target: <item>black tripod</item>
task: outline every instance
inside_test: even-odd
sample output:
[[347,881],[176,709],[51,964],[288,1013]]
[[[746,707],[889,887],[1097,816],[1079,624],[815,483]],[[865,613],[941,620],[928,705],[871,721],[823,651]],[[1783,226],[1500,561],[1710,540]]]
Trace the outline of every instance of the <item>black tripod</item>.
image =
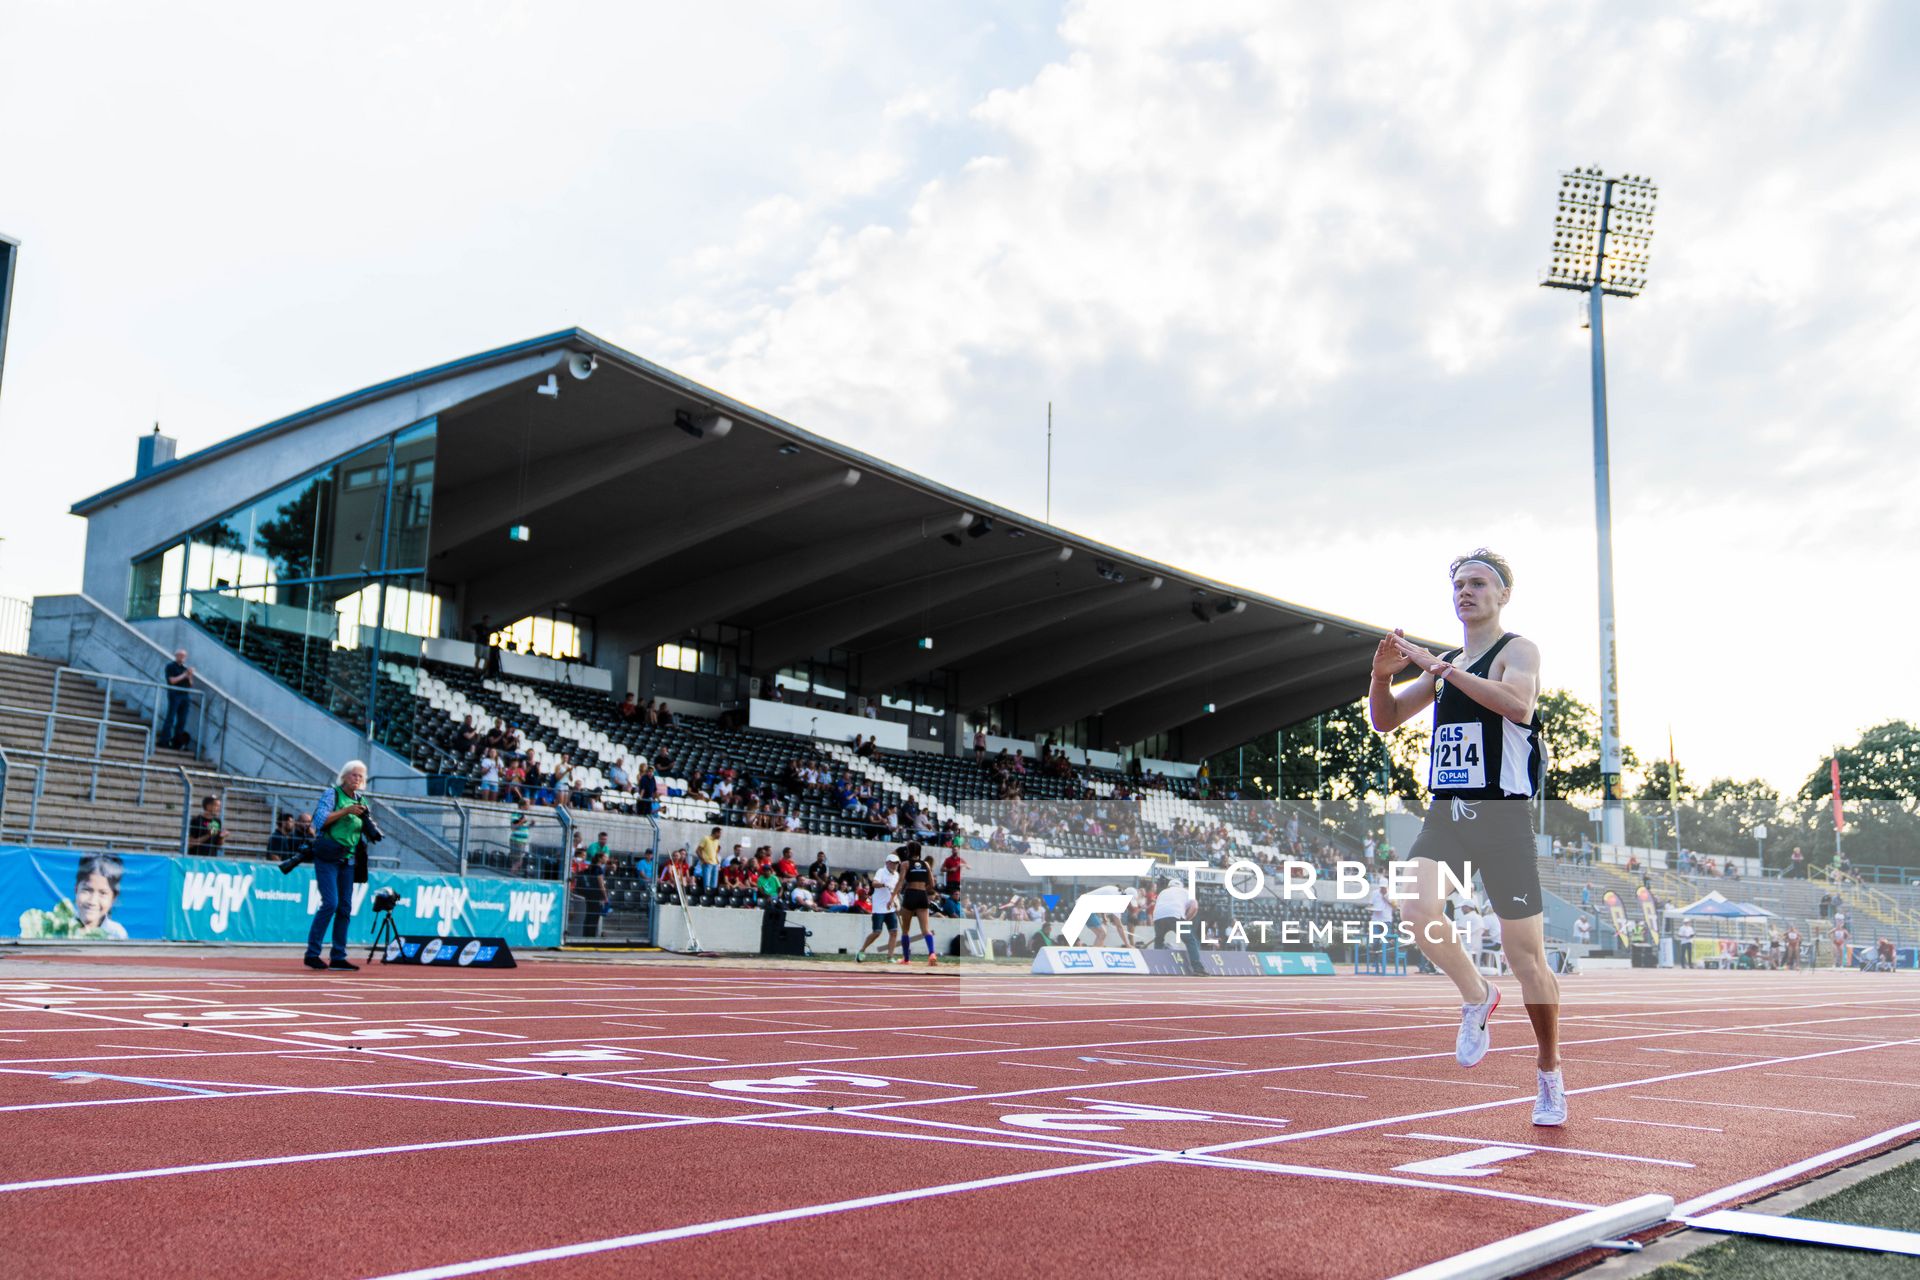
[[393,919],[391,908],[383,911],[376,911],[376,924],[367,958],[370,963],[375,955],[388,945],[399,942],[399,935]]

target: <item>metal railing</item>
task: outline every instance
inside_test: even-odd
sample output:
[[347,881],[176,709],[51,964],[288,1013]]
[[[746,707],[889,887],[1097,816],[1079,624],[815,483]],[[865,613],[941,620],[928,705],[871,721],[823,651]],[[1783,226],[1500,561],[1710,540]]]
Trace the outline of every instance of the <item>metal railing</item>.
[[[311,814],[314,798],[331,780],[317,782],[261,778],[106,757],[17,750],[0,753],[0,831],[32,843],[43,839],[91,847],[140,848],[154,852],[187,854],[194,846],[192,828],[197,796],[252,797],[262,800],[269,815],[267,837],[258,843],[221,844],[220,854],[266,856],[282,852],[272,842],[280,813]],[[73,831],[41,825],[39,803],[46,781],[60,766],[70,766],[77,776],[83,767],[96,778],[98,771],[125,771],[143,778],[166,778],[178,788],[168,787],[167,800],[179,797],[179,833],[163,838],[125,832]],[[468,873],[470,851],[476,847],[471,806],[443,799],[369,791],[365,793],[383,817],[403,816],[411,826],[419,826],[422,814],[432,814],[454,826],[458,834],[440,850],[402,843],[428,865],[449,872]],[[37,780],[24,827],[7,823],[7,816],[19,806],[6,803],[4,788],[10,771],[33,769]],[[570,815],[558,811],[563,850],[569,845]],[[375,853],[373,862],[400,865],[398,855]],[[143,787],[138,805],[146,806],[151,791]],[[96,802],[97,791],[90,793],[89,802]],[[565,874],[564,856],[559,871]]]

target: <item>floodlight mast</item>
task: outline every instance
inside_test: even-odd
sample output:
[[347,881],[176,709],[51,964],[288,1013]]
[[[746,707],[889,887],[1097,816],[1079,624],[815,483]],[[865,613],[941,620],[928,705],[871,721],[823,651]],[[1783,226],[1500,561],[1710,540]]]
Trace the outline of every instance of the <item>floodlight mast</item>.
[[1610,477],[1602,299],[1604,295],[1637,297],[1645,285],[1657,188],[1644,176],[1605,177],[1597,167],[1563,172],[1552,263],[1541,285],[1586,293],[1590,334],[1597,543],[1598,551],[1602,809],[1601,836],[1603,844],[1624,845],[1625,839],[1618,715],[1618,693],[1611,530]]

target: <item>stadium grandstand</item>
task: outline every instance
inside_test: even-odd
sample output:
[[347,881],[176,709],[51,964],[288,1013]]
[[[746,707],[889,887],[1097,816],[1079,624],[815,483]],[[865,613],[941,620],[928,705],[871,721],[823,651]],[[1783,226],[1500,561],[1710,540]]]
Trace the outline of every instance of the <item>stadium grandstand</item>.
[[[778,897],[786,906],[854,906],[886,840],[960,849],[970,870],[948,913],[1046,921],[1020,857],[1038,855],[1333,861],[1358,845],[1295,807],[1211,794],[1201,761],[1353,700],[1382,630],[1176,569],[1043,523],[822,438],[571,328],[358,390],[179,458],[159,430],[139,439],[133,476],[72,506],[88,523],[82,591],[35,601],[24,654],[0,659],[5,838],[132,851],[265,856],[293,847],[314,789],[348,759],[364,759],[390,818],[379,860],[394,869],[567,880],[573,933],[657,938],[660,872],[688,862],[689,886],[665,894],[690,906],[761,906],[751,863],[826,857],[832,879],[786,876]],[[163,732],[178,651],[193,670],[183,733]],[[1221,917],[1276,913],[1271,897],[1249,908],[1210,885],[1202,899]],[[1860,904],[1911,934],[1911,905],[1890,896]],[[1365,905],[1316,902],[1286,915],[1363,916]],[[721,865],[702,870],[698,845],[718,827]],[[1662,900],[1679,902],[1689,886],[1666,872]],[[1564,875],[1554,886],[1567,908],[1581,883]],[[1612,868],[1624,897],[1640,880]]]

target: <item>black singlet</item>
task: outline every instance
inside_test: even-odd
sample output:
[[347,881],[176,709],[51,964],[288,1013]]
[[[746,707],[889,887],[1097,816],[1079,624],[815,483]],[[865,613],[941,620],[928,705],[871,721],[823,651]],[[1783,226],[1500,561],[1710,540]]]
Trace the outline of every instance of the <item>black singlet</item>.
[[[1545,767],[1540,747],[1538,714],[1529,725],[1516,724],[1441,681],[1437,684],[1432,736],[1429,790],[1436,796],[1456,797],[1468,801],[1533,796]],[[1465,670],[1470,674],[1486,678],[1497,655],[1516,635],[1507,632]],[[1455,649],[1442,656],[1450,662],[1464,651]]]

